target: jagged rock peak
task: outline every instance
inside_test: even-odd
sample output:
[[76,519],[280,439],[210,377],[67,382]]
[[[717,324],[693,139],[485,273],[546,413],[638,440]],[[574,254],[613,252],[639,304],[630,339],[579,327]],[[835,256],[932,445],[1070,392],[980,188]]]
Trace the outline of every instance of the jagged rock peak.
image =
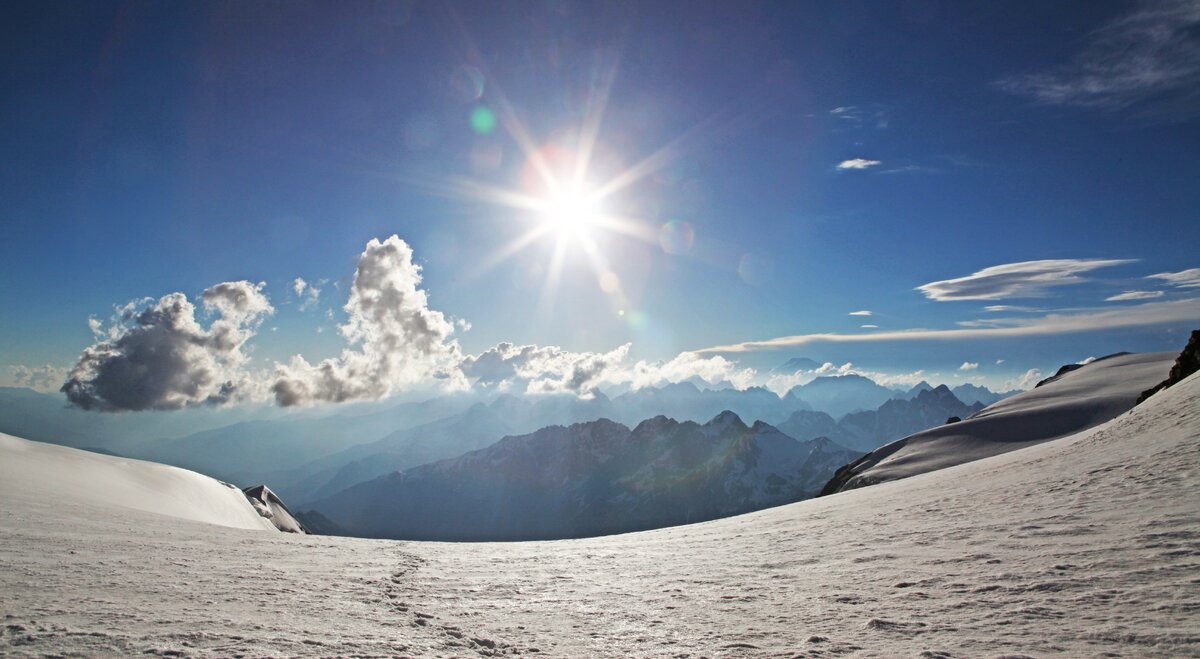
[[640,434],[648,432],[656,432],[679,425],[676,420],[660,414],[654,417],[646,419],[641,422],[634,428],[634,432]]
[[714,430],[718,432],[722,432],[731,426],[740,429],[748,428],[737,414],[729,410],[724,410],[703,426],[707,429]]

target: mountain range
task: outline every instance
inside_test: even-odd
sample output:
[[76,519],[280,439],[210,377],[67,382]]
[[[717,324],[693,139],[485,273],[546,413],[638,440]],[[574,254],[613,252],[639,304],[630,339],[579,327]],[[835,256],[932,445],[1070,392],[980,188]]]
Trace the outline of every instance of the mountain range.
[[760,421],[748,426],[734,413],[725,411],[704,424],[656,416],[632,428],[607,419],[564,426],[549,426],[530,434],[507,437],[489,447],[359,484],[313,504],[312,508],[350,534],[371,537],[436,540],[523,540],[582,537],[656,528],[719,518],[813,497],[839,464],[858,455],[824,438],[801,442]]
[[966,418],[984,408],[981,403],[966,405],[944,385],[933,388],[927,385],[925,389],[917,387],[917,394],[911,398],[892,398],[881,404],[878,409],[850,413],[835,421],[833,417],[823,412],[802,410],[795,412],[777,427],[782,431],[798,439],[806,439],[824,436],[851,449],[869,451],[888,442],[944,423],[952,417]]

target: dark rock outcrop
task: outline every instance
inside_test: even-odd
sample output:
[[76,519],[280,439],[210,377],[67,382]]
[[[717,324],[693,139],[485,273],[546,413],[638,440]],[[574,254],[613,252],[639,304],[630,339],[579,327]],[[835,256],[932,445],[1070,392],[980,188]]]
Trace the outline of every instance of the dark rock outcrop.
[[245,488],[242,491],[246,498],[260,515],[270,521],[280,531],[293,533],[308,534],[309,532],[296,516],[291,513],[281,499],[264,484]]
[[1160,391],[1176,384],[1200,369],[1200,330],[1193,330],[1188,342],[1180,354],[1165,380],[1154,387],[1145,391],[1139,396],[1137,403],[1140,404],[1151,396]]

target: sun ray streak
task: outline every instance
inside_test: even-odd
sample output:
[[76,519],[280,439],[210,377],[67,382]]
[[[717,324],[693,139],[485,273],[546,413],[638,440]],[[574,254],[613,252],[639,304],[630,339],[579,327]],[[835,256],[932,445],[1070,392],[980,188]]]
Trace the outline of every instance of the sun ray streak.
[[546,272],[536,310],[536,317],[542,321],[549,319],[557,292],[559,281],[562,273],[563,263],[565,259],[567,243],[564,236],[559,236],[555,246],[553,254]]
[[717,112],[692,127],[668,143],[634,165],[626,169],[596,189],[594,193],[598,199],[604,199],[661,169],[682,155],[698,137],[703,132],[711,132],[709,129],[718,124],[724,113]]
[[512,105],[498,84],[493,83],[493,92],[500,110],[500,119],[506,130],[541,177],[549,189],[556,189],[559,185],[558,180],[546,161],[540,154],[537,145],[518,117]]
[[613,55],[611,60],[597,65],[597,70],[593,70],[593,83],[589,89],[587,111],[581,127],[578,147],[579,155],[577,159],[572,183],[577,188],[584,183],[608,103],[609,98],[619,67],[619,55]]
[[492,255],[469,270],[465,275],[468,280],[478,277],[490,270],[528,246],[550,231],[551,227],[548,223],[542,223],[501,247]]

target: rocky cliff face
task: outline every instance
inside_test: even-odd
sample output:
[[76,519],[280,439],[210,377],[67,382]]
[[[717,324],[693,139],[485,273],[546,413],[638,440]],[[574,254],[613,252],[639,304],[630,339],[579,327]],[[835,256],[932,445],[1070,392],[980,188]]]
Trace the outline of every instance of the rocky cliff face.
[[1145,391],[1138,397],[1137,404],[1141,403],[1151,396],[1160,391],[1176,384],[1200,369],[1200,330],[1193,330],[1188,342],[1172,367],[1166,379],[1152,388]]

